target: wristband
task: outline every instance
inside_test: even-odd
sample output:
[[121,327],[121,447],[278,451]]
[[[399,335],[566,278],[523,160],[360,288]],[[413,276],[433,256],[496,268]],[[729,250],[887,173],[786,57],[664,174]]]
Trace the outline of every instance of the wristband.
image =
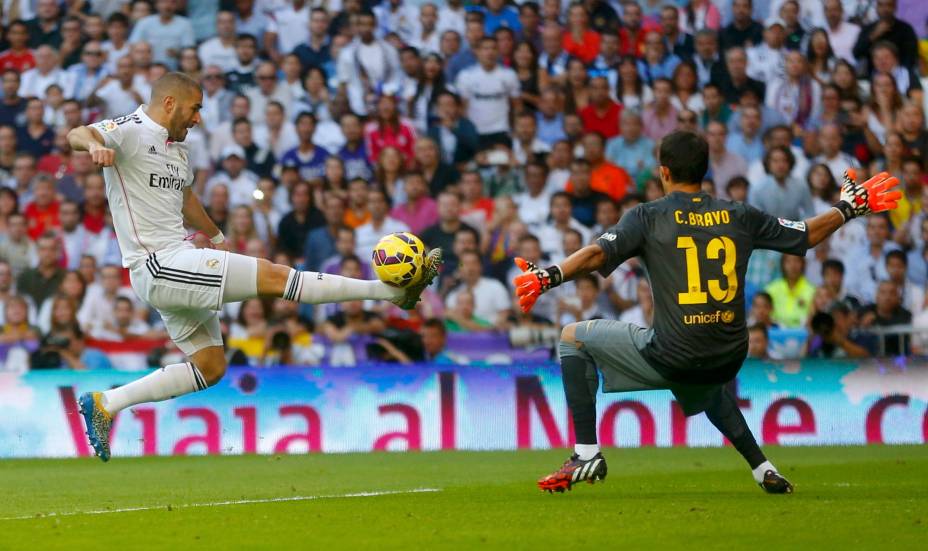
[[563,281],[563,273],[558,265],[553,265],[546,268],[545,270],[548,274],[549,280],[548,288],[553,288],[559,286]]
[[222,231],[218,231],[220,232],[211,238],[210,237],[210,242],[215,245],[221,244],[225,241],[225,237]]
[[843,217],[845,223],[854,218],[855,216],[854,209],[849,202],[842,200],[833,205],[832,209],[833,208],[837,209]]

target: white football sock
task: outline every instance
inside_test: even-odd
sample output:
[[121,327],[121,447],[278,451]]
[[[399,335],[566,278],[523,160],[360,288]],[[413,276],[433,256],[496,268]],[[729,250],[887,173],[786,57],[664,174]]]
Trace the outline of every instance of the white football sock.
[[600,448],[598,444],[575,444],[574,449],[575,453],[579,456],[579,459],[584,461],[592,459],[596,454],[600,452]]
[[313,272],[299,272],[291,269],[283,296],[284,299],[309,304],[331,303],[358,300],[388,300],[402,296],[403,291],[397,288],[391,287],[378,280],[363,280],[343,277],[336,275]]
[[776,468],[772,463],[768,461],[764,461],[762,464],[752,470],[753,477],[758,484],[762,483],[764,479],[764,474],[769,470],[776,472],[778,472]]
[[168,365],[128,384],[103,392],[102,401],[103,407],[112,415],[123,409],[141,403],[161,401],[197,391],[206,389],[207,385],[204,377],[192,363],[185,363]]

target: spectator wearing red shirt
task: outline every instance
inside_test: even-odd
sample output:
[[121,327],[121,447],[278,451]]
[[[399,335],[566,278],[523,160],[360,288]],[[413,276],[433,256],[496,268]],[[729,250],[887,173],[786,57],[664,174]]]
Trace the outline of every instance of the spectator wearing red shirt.
[[56,230],[60,228],[59,213],[59,203],[55,194],[55,184],[51,177],[44,175],[38,175],[35,180],[33,201],[25,207],[24,212],[27,222],[27,233],[34,242],[44,233],[49,230]]
[[623,55],[628,55],[636,57],[640,57],[643,53],[643,48],[645,35],[650,31],[655,30],[660,30],[657,26],[643,21],[643,17],[641,7],[635,2],[628,2],[624,4],[622,19],[623,24],[618,30],[620,41],[620,47],[619,52]]
[[96,235],[102,232],[106,223],[107,205],[105,191],[105,184],[102,174],[94,172],[88,175],[85,182],[84,189],[84,200],[82,205],[83,215],[83,225],[90,232]]
[[[582,139],[584,157],[591,165],[590,187],[593,191],[605,194],[615,201],[621,201],[634,185],[632,179],[624,169],[612,163],[605,159],[605,142],[601,135],[594,133],[587,133]],[[574,193],[573,185],[569,180],[565,188],[568,193]]]
[[568,54],[578,58],[588,65],[592,63],[599,54],[600,46],[600,35],[589,28],[589,16],[583,4],[577,3],[571,6],[568,16],[568,28],[563,36],[562,47]]
[[378,99],[376,119],[365,126],[364,134],[369,160],[373,163],[378,159],[383,149],[387,147],[393,147],[399,150],[403,156],[406,166],[410,165],[413,159],[416,137],[415,130],[412,124],[400,118],[395,97],[385,94]]
[[69,130],[66,126],[56,129],[53,150],[39,159],[36,166],[38,172],[47,174],[57,179],[61,179],[64,175],[73,173],[73,168],[71,164],[71,149],[67,137]]
[[590,83],[590,93],[589,97],[590,103],[579,112],[586,133],[598,133],[608,140],[620,134],[620,118],[623,106],[610,98],[609,91],[609,85],[606,77],[594,77]]
[[0,70],[13,69],[20,73],[36,66],[36,62],[32,51],[28,48],[29,34],[27,25],[21,21],[14,21],[10,25],[7,31],[7,40],[10,46],[7,50],[0,52]]

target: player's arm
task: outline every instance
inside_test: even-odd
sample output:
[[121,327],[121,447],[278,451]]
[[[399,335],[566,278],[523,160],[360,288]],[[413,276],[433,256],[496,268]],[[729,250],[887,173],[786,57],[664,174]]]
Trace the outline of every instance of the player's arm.
[[106,147],[104,138],[98,130],[89,126],[79,126],[68,132],[68,140],[72,150],[89,152],[95,165],[99,167],[107,167],[114,165],[116,153],[114,149]]
[[840,199],[833,207],[826,212],[800,222],[796,222],[774,217],[752,208],[748,209],[748,216],[753,229],[754,248],[769,249],[801,256],[808,249],[816,246],[851,219],[896,208],[902,192],[891,189],[898,183],[897,179],[884,172],[876,175],[861,184],[855,182],[856,174],[852,168],[845,173]]
[[540,295],[564,282],[589,273],[598,272],[605,277],[627,259],[638,255],[646,233],[642,209],[640,205],[628,213],[613,227],[597,239],[595,243],[584,247],[567,257],[561,264],[542,268],[521,258],[516,258],[515,262],[522,272],[514,280],[520,308],[526,313],[530,310]]
[[184,202],[182,210],[183,217],[188,225],[208,236],[213,245],[220,249],[227,250],[227,246],[225,243],[225,237],[221,231],[209,217],[198,197],[192,192],[192,188],[188,186],[184,188]]

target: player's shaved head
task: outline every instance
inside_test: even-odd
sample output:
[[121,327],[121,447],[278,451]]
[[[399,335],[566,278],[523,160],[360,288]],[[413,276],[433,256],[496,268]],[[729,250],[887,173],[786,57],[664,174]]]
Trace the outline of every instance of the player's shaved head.
[[156,80],[152,87],[152,95],[150,104],[146,112],[153,120],[168,130],[168,138],[173,141],[182,142],[186,137],[188,129],[200,123],[200,116],[199,112],[202,107],[202,91],[198,82],[185,74],[177,72],[168,72]]
[[176,99],[187,98],[200,92],[200,86],[197,81],[183,73],[177,72],[169,72],[156,80],[152,87],[151,100],[152,104],[157,104],[167,97],[172,97]]

